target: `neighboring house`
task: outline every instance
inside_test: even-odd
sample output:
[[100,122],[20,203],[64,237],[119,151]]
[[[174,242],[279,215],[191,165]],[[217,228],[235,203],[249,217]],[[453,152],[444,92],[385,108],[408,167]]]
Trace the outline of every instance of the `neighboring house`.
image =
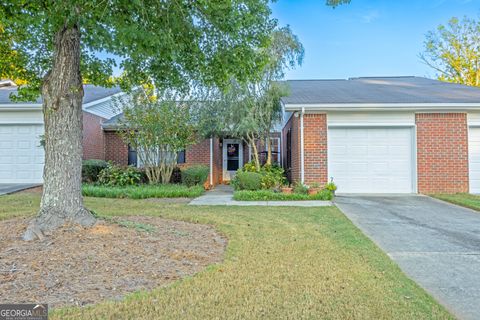
[[[43,180],[44,148],[39,144],[44,131],[42,107],[40,99],[35,102],[25,102],[15,103],[10,100],[10,93],[15,94],[17,88],[11,81],[0,81],[0,183],[41,183]],[[105,88],[88,85],[84,85],[83,111],[83,120],[84,134],[83,139],[84,159],[98,158],[96,159],[105,159],[105,141],[101,124],[117,114],[111,103],[111,97],[121,93],[120,88]]]
[[332,177],[338,186],[338,192],[349,193],[450,193],[465,192],[480,193],[480,88],[415,77],[373,77],[335,80],[288,81],[291,95],[283,99],[285,114],[283,133],[284,164],[289,169],[292,181],[309,184],[316,182],[324,184]]

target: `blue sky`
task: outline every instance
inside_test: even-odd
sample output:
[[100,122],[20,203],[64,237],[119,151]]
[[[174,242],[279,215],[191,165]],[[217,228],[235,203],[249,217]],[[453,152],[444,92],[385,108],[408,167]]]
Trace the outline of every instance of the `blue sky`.
[[290,25],[294,33],[298,35],[305,48],[305,58],[302,66],[287,72],[286,79],[346,78],[360,76],[394,76],[409,75],[435,77],[435,72],[421,62],[418,56],[422,49],[426,33],[447,22],[453,16],[460,17],[467,16],[480,19],[480,0],[351,0],[351,4],[338,7],[334,9],[325,5],[325,0],[278,0],[272,7],[274,17],[279,20],[280,25]]

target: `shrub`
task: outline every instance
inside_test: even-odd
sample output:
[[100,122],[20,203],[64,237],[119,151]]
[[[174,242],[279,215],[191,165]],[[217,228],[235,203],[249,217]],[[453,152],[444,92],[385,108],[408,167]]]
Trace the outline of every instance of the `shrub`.
[[246,163],[243,167],[242,171],[247,172],[257,172],[257,169],[255,163],[253,161],[249,161],[251,162]]
[[234,196],[234,200],[241,201],[293,201],[316,200],[330,200],[334,197],[331,192],[327,190],[322,190],[314,195],[300,194],[296,193],[292,194],[288,194],[275,192],[271,190],[258,190],[256,191],[242,190],[240,191],[235,191]]
[[103,186],[88,184],[84,184],[82,187],[83,196],[93,197],[112,198],[126,198],[135,199],[158,198],[177,198],[181,197],[192,198],[197,197],[203,194],[204,190],[203,186],[198,186],[188,187],[184,185],[174,184],[151,185],[151,184],[128,186],[121,187],[117,186]]
[[294,186],[293,190],[295,194],[307,194],[308,192],[308,186],[307,186],[303,184],[299,183]]
[[262,174],[255,172],[246,172],[239,170],[238,170],[235,176],[232,181],[232,184],[235,190],[260,190],[262,187]]
[[262,180],[261,184],[263,189],[270,189],[274,188],[277,189],[286,182],[286,177],[285,177],[283,168],[280,167],[276,165],[264,165],[261,171],[262,176]]
[[209,172],[209,168],[206,166],[192,166],[187,168],[186,168],[181,171],[181,175],[182,181],[185,185],[190,186],[199,185],[203,184],[207,180]]
[[333,181],[333,178],[330,182],[325,185],[325,189],[331,191],[329,192],[335,193],[336,189],[337,191],[337,187],[336,185]]
[[170,180],[170,183],[179,184],[183,181],[182,180],[181,169],[178,167],[174,167]]
[[88,160],[84,160],[82,164],[82,181],[87,182],[96,182],[101,171],[107,167],[108,163],[103,160],[92,159]]
[[109,186],[125,186],[138,184],[141,180],[142,175],[140,171],[136,168],[132,167],[122,167],[109,163],[106,168],[101,171],[98,177],[98,183],[102,185]]

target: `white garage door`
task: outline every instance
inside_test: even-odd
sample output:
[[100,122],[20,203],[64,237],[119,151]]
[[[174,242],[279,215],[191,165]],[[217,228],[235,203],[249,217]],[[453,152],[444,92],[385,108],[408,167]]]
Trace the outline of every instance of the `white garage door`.
[[413,128],[328,128],[328,165],[329,177],[333,177],[334,181],[337,185],[339,193],[413,193],[413,179],[412,132]]
[[44,149],[40,145],[40,137],[43,133],[43,125],[18,125],[0,124],[0,183],[42,183],[44,160]]
[[469,175],[470,193],[480,193],[480,128],[476,128],[469,127],[469,142],[468,146],[469,154]]

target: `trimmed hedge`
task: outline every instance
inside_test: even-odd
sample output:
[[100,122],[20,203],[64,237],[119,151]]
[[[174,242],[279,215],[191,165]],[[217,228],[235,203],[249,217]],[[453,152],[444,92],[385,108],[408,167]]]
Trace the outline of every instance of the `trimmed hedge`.
[[84,184],[82,187],[82,192],[84,196],[90,197],[113,198],[126,198],[135,199],[158,198],[178,198],[182,197],[187,198],[194,198],[203,194],[204,190],[203,186],[197,186],[189,187],[182,185],[175,184],[157,185],[142,185],[119,187],[111,187],[88,184]]
[[317,193],[318,194],[312,195],[294,193],[290,194],[276,192],[269,190],[259,190],[255,191],[245,190],[235,191],[234,196],[234,200],[243,201],[293,201],[316,200],[333,200],[333,195],[330,191],[326,190],[322,190]]
[[108,164],[106,161],[102,160],[95,159],[91,159],[89,160],[84,160],[82,163],[82,181],[87,182],[96,182],[100,173],[103,169],[107,168]]
[[209,168],[206,166],[199,165],[197,166],[193,166],[186,168],[181,171],[182,183],[188,186],[203,185],[207,179],[209,174]]

